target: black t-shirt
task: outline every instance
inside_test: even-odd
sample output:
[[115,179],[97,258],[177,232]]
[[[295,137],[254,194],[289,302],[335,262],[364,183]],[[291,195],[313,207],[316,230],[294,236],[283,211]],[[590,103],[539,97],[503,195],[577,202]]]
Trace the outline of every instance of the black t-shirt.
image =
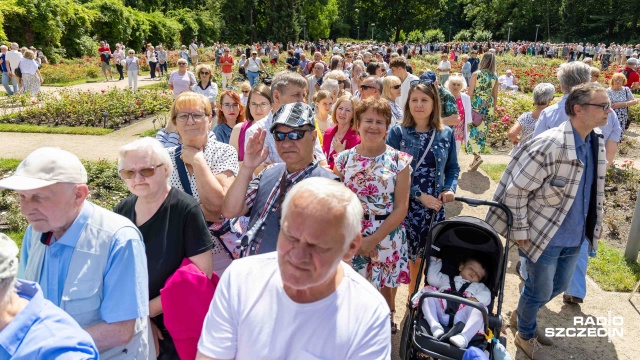
[[[172,187],[166,199],[153,216],[146,222],[138,227],[143,236],[149,279],[149,296],[151,300],[158,296],[166,281],[180,266],[184,258],[192,257],[212,249],[213,243],[202,210],[194,198],[179,190]],[[138,196],[130,195],[119,203],[113,211],[126,217],[136,223],[135,206]]]

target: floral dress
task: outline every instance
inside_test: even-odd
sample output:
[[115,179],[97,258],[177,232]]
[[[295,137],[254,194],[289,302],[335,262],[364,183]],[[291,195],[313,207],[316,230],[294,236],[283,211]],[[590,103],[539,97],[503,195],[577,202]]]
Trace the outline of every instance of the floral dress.
[[455,126],[454,131],[455,140],[464,143],[465,139],[465,128],[464,130],[465,124],[465,111],[462,99],[462,97],[458,98],[456,98],[456,102],[460,119],[459,123]]
[[[611,104],[622,102],[626,102],[634,99],[633,95],[628,87],[623,86],[621,90],[615,91],[610,88],[607,89],[607,94],[610,100]],[[628,112],[628,107],[613,109],[615,112],[620,122],[621,127],[623,131],[628,128],[629,117]]]
[[[362,232],[363,236],[371,235],[380,227],[384,220],[375,220],[370,215],[389,215],[393,210],[395,186],[398,173],[411,164],[412,156],[388,147],[384,153],[375,157],[365,157],[357,153],[356,147],[342,152],[337,156],[336,165],[339,172],[344,175],[344,184],[356,194],[361,202],[365,213],[365,218],[362,222]],[[378,252],[377,257],[369,257],[358,254],[352,260],[353,268],[379,289],[383,287],[391,288],[410,283],[408,260],[408,245],[404,227],[402,223],[382,240],[376,247]]]
[[494,111],[494,102],[492,94],[493,89],[498,79],[497,74],[491,74],[487,71],[483,70],[476,71],[477,77],[476,84],[471,101],[473,111],[475,111],[483,115],[483,122],[478,126],[474,125],[472,122],[468,124],[468,140],[466,148],[467,153],[481,154],[485,152],[486,137],[489,127],[493,121]]
[[[418,200],[414,198],[410,198],[408,212],[405,221],[407,236],[409,244],[409,257],[414,261],[422,254],[426,241],[426,237],[430,229],[431,219],[434,215],[433,211],[427,208]],[[423,162],[414,172],[412,176],[412,184],[417,185],[422,193],[437,197],[440,195],[436,193],[436,187],[438,180],[436,168],[436,160],[432,150],[430,149]],[[436,135],[432,131],[428,133],[420,133],[421,154],[418,158],[421,158],[430,141],[431,136]],[[439,222],[445,220],[445,215],[444,206],[435,214],[434,225]]]

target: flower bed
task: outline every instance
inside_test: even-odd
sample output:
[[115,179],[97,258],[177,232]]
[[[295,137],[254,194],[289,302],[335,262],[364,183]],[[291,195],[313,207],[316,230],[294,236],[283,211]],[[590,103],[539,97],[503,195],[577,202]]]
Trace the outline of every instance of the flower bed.
[[57,93],[45,92],[39,92],[37,100],[27,100],[23,97],[11,97],[10,101],[14,105],[19,107],[18,111],[0,115],[0,123],[26,124],[56,126],[76,126],[103,127],[103,114],[107,113],[107,120],[106,127],[116,129],[146,115],[168,111],[174,98],[169,91],[149,90],[140,90],[134,94],[127,90],[116,89],[106,90],[99,92],[70,90],[64,89]]

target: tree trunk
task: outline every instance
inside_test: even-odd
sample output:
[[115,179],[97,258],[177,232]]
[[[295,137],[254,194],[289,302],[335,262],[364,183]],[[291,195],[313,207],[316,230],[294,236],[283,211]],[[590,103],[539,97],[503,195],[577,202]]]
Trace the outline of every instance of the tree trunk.
[[399,26],[396,29],[395,34],[394,43],[398,43],[400,39],[400,35],[401,29]]

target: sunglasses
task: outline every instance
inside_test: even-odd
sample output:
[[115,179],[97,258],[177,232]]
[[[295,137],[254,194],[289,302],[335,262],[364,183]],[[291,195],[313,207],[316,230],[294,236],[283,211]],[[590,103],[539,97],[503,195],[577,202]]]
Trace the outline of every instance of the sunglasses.
[[244,90],[241,92],[244,94],[248,94],[249,92],[247,89],[246,91]]
[[397,90],[401,88],[401,84],[396,85],[392,86],[393,89]]
[[376,87],[367,85],[360,85],[360,90],[363,91],[367,90],[368,89],[376,89]]
[[208,75],[211,73],[207,71],[203,71],[199,74],[204,75]]
[[279,142],[284,141],[286,137],[290,140],[295,141],[299,140],[303,138],[306,132],[314,131],[311,129],[307,129],[305,130],[295,130],[286,133],[274,131],[273,134],[275,141]]
[[428,79],[424,79],[426,80],[414,80],[410,82],[410,86],[412,87],[418,85],[418,84],[422,84],[428,86],[429,86],[435,83],[434,82]]
[[119,171],[120,176],[124,179],[129,180],[135,178],[136,173],[139,173],[142,177],[147,178],[151,177],[155,175],[156,169],[164,165],[165,164],[159,164],[161,165],[152,166],[150,167],[137,170],[127,170],[123,169]]

